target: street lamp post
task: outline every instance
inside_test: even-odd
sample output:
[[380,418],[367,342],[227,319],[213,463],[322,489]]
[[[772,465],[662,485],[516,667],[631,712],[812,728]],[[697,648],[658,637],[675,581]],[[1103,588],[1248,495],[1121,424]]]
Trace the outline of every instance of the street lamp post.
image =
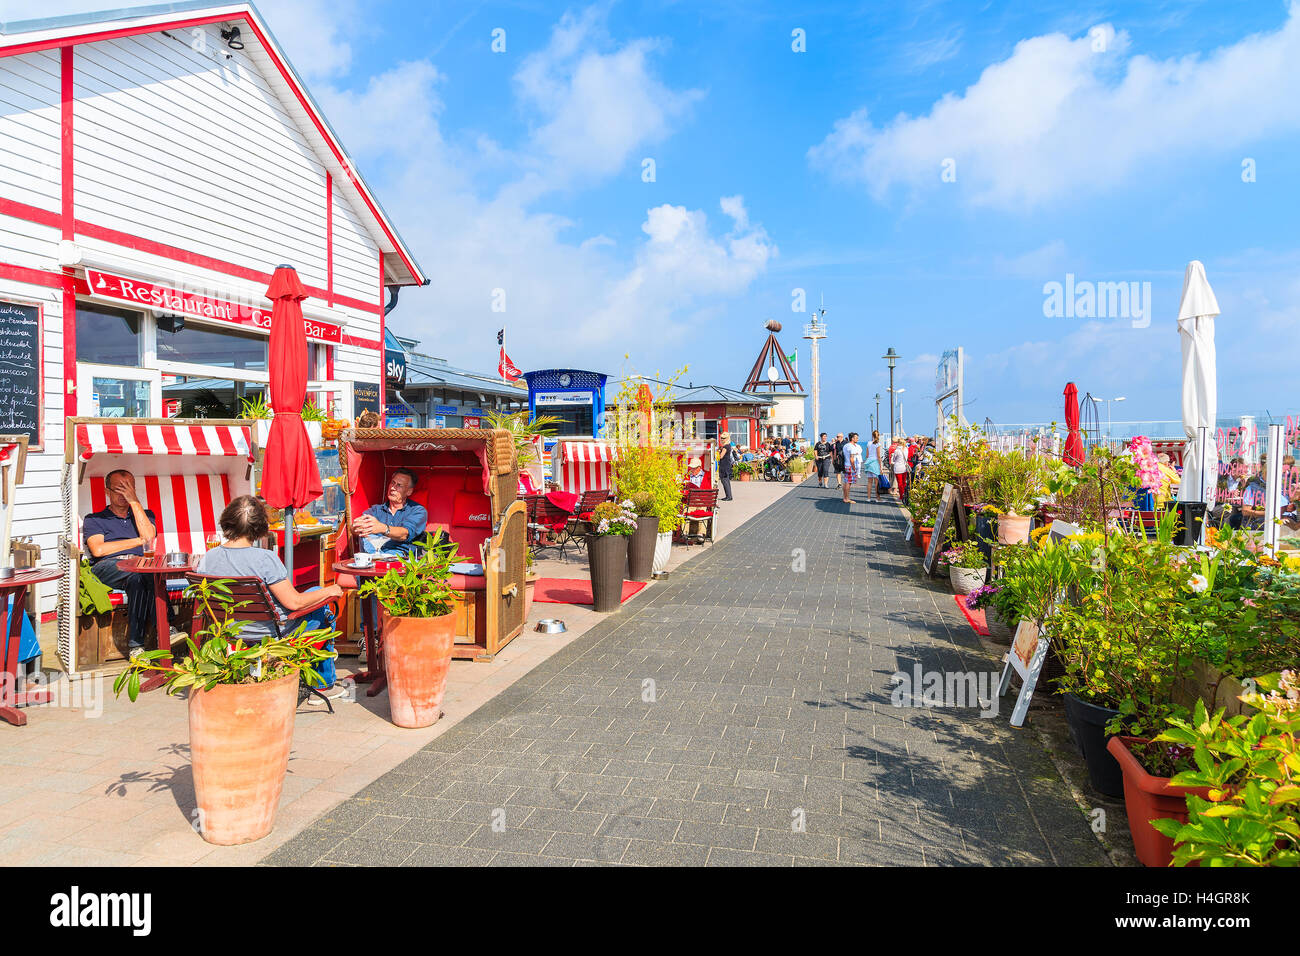
[[1107,429],[1108,448],[1113,441],[1112,432],[1111,402],[1121,402],[1127,399],[1124,395],[1113,399],[1106,399],[1107,407],[1107,418],[1108,420]]
[[893,387],[894,375],[894,371],[898,358],[900,357],[893,347],[889,347],[886,354],[882,357],[886,362],[889,370],[890,380],[889,390],[890,398],[890,422],[889,429],[891,446],[894,438],[894,391]]
[[874,397],[875,401],[875,413],[872,426],[873,430],[876,430],[875,426],[880,420],[880,396],[877,392]]

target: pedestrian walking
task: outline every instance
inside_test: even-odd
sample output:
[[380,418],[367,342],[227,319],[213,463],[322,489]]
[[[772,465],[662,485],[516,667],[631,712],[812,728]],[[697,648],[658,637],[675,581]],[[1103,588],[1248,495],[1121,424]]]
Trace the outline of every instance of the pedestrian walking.
[[863,480],[868,486],[870,500],[879,501],[880,479],[882,471],[882,455],[878,431],[873,431],[869,442],[864,451]]
[[724,444],[722,455],[718,462],[718,471],[724,494],[723,501],[732,501],[732,496],[730,480],[733,475],[733,466],[737,459],[737,453],[734,444],[729,441]]
[[849,504],[852,485],[858,480],[861,470],[863,458],[863,450],[857,442],[858,434],[855,432],[850,434],[847,440],[842,447],[842,452],[844,460],[843,485],[843,499],[845,504]]
[[842,478],[845,468],[845,464],[842,450],[845,442],[843,433],[837,433],[836,438],[833,444],[833,451],[832,460],[836,478],[836,487],[839,488],[842,482]]
[[832,474],[833,464],[832,460],[834,450],[832,445],[827,439],[827,433],[821,433],[820,439],[814,447],[816,468],[819,482],[819,487],[824,488],[828,487],[827,483]]
[[890,454],[890,461],[900,501],[906,504],[906,499],[908,480],[908,466],[906,445],[902,441],[898,441],[892,447]]

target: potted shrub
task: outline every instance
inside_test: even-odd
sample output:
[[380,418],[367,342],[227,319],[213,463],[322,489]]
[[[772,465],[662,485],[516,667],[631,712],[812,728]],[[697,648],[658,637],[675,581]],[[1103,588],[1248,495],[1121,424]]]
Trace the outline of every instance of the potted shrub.
[[133,702],[138,695],[142,675],[152,670],[167,674],[166,691],[174,696],[188,690],[190,750],[198,814],[196,827],[205,841],[219,845],[237,845],[257,840],[271,832],[288,765],[300,680],[321,680],[315,666],[336,653],[312,646],[333,635],[327,630],[307,630],[305,622],[287,637],[244,643],[239,636],[247,623],[233,618],[230,593],[224,581],[202,580],[184,592],[203,612],[209,626],[198,634],[199,643],[186,636],[188,654],[165,664],[166,650],[141,652],[114,680],[115,695],[125,689]]
[[740,481],[752,481],[757,470],[753,462],[739,461],[733,467],[733,476]]
[[648,581],[652,577],[655,552],[658,536],[658,519],[653,513],[653,498],[649,492],[641,491],[635,493],[628,498],[637,521],[636,529],[628,539],[628,580],[643,582]]
[[1300,866],[1300,672],[1291,670],[1257,679],[1259,687],[1267,692],[1242,696],[1243,702],[1258,709],[1259,713],[1225,718],[1222,709],[1210,718],[1203,703],[1198,703],[1191,720],[1169,719],[1167,728],[1155,740],[1194,748],[1197,768],[1176,773],[1169,783],[1174,786],[1209,789],[1204,798],[1193,791],[1186,796],[1188,820],[1184,823],[1172,818],[1157,818],[1152,826],[1174,842],[1173,864],[1179,866],[1198,864],[1213,866]]
[[381,631],[390,716],[395,726],[411,728],[428,727],[438,720],[454,647],[455,617],[448,577],[458,549],[455,543],[436,545],[427,535],[420,550],[406,557],[403,565],[362,583],[357,592],[360,598],[376,597],[381,608]]
[[620,605],[628,558],[628,541],[637,528],[637,521],[629,500],[621,503],[606,502],[597,506],[593,513],[593,532],[586,537],[594,608],[598,612],[616,611]]
[[943,552],[940,558],[948,563],[950,582],[956,594],[965,595],[985,584],[988,571],[986,560],[977,542],[972,540],[961,542],[950,542],[950,548]]
[[997,511],[998,541],[1004,544],[1028,542],[1035,506],[1045,489],[1046,471],[1037,456],[1026,456],[1018,452],[994,453],[986,455],[979,474],[978,493],[981,501],[987,502]]
[[1166,717],[1186,715],[1187,709],[1177,703],[1175,692],[1203,641],[1202,628],[1186,601],[1193,577],[1176,548],[1145,538],[1111,533],[1094,548],[1081,544],[1044,542],[1038,552],[1067,560],[1071,571],[1058,577],[1074,585],[1078,601],[1060,601],[1047,625],[1066,668],[1060,679],[1071,729],[1086,758],[1094,788],[1114,797],[1123,794],[1123,780],[1118,763],[1106,748],[1109,736],[1119,733],[1140,737],[1153,737]]
[[684,462],[672,449],[658,446],[624,446],[619,449],[614,470],[615,484],[623,498],[635,500],[638,494],[648,494],[651,501],[646,514],[654,518],[656,526],[654,549],[651,573],[658,574],[665,568],[671,555],[672,537],[680,524]]
[[811,467],[811,462],[806,458],[802,456],[792,456],[787,462],[787,467],[790,472],[792,482],[799,483],[803,481],[808,477]]
[[1109,739],[1107,749],[1119,764],[1122,773],[1125,807],[1136,856],[1145,867],[1165,867],[1171,863],[1173,852],[1173,840],[1154,827],[1153,821],[1162,819],[1175,821],[1180,825],[1188,822],[1187,794],[1192,793],[1202,798],[1208,798],[1209,787],[1194,788],[1171,785],[1171,779],[1178,773],[1195,769],[1192,746],[1118,735]]
[[973,610],[982,610],[985,615],[985,622],[990,638],[997,643],[1010,645],[1015,628],[1021,619],[1018,611],[1006,610],[1010,593],[999,581],[982,585],[968,593],[966,603],[967,608]]

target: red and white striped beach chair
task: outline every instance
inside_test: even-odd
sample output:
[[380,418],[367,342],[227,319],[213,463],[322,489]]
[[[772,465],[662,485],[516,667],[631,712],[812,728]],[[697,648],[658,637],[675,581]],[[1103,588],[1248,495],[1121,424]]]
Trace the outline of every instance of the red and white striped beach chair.
[[[59,652],[66,669],[73,674],[77,668],[78,566],[83,546],[82,524],[86,516],[107,506],[105,480],[108,474],[122,467],[134,473],[141,504],[157,518],[156,552],[203,553],[208,534],[219,533],[219,515],[234,497],[253,492],[252,469],[256,442],[249,421],[72,418],[67,420],[62,490],[64,522],[63,576],[59,588]],[[167,584],[174,599],[186,587],[182,571]],[[126,599],[121,591],[113,591],[109,601],[116,607]]]

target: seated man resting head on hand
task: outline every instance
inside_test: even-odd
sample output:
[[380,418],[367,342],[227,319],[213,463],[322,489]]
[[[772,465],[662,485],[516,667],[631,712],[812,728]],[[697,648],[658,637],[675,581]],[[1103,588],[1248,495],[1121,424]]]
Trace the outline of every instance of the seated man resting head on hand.
[[157,532],[155,514],[141,505],[136,492],[134,474],[124,469],[118,469],[106,476],[104,483],[109,505],[104,509],[87,515],[83,523],[83,540],[91,558],[91,568],[96,577],[106,585],[126,592],[128,611],[128,640],[130,656],[135,657],[143,648],[145,638],[154,623],[154,584],[151,575],[126,572],[117,568],[117,562],[125,557],[142,555],[152,551]]
[[386,502],[372,506],[353,521],[354,531],[360,536],[363,549],[368,552],[404,556],[413,550],[414,543],[425,534],[428,519],[427,510],[422,506],[409,500],[416,484],[416,475],[411,471],[401,467],[393,472],[388,484]]

